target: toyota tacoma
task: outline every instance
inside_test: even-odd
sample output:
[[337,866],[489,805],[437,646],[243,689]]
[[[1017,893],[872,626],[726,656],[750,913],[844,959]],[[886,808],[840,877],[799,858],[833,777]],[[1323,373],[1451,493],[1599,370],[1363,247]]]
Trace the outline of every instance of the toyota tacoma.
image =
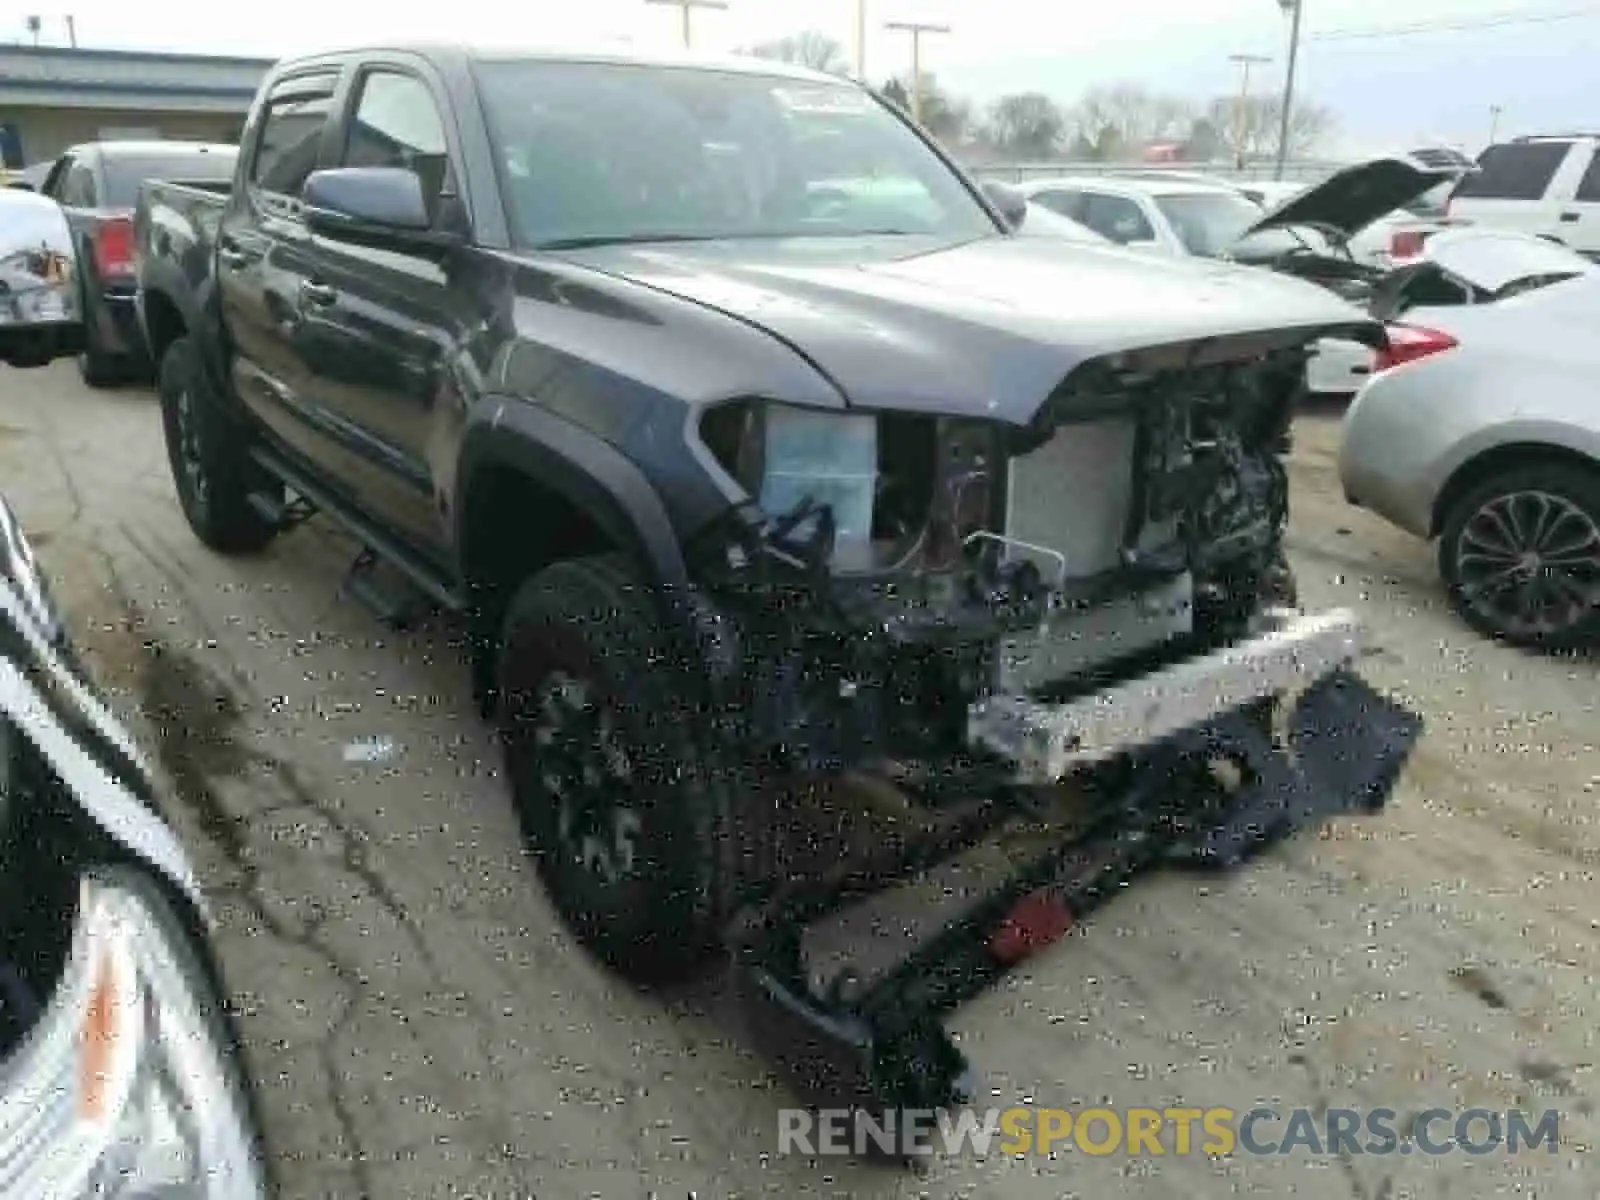
[[512,797],[549,896],[584,944],[629,976],[658,979],[727,947],[760,1040],[804,1085],[892,1105],[951,1102],[967,1072],[939,1017],[1155,861],[1231,864],[1299,823],[1382,805],[1419,727],[1358,678],[1359,630],[1351,614],[1299,612],[1283,555],[1290,411],[1311,345],[1330,335],[1381,343],[1381,327],[1321,287],[1227,264],[1165,261],[1011,234],[1004,193],[988,193],[907,118],[853,83],[770,63],[574,53],[378,47],[279,63],[253,102],[231,188],[147,182],[135,218],[141,318],[160,367],[161,402],[177,495],[197,537],[220,553],[250,553],[313,511],[338,519],[361,544],[346,586],[393,622],[437,606],[462,613],[478,697],[501,729]]

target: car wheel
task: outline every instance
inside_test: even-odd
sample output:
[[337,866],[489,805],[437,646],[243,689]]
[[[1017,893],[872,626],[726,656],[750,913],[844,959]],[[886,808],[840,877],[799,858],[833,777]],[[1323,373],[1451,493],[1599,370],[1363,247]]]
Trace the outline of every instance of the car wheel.
[[124,380],[127,375],[126,365],[122,360],[99,351],[91,346],[78,354],[76,361],[81,380],[89,387],[99,389],[114,386]]
[[1441,572],[1454,607],[1468,624],[1483,633],[1512,644],[1560,651],[1600,642],[1600,473],[1560,464],[1509,470],[1472,488],[1452,505],[1443,522],[1439,551]]
[[180,504],[190,527],[205,545],[219,552],[232,554],[259,551],[275,534],[279,527],[249,504],[251,491],[281,494],[281,484],[276,484],[248,457],[245,439],[222,411],[206,377],[191,339],[184,337],[173,342],[163,355],[159,376],[159,389],[168,456]]
[[687,975],[714,947],[727,907],[724,891],[732,874],[723,787],[704,769],[697,745],[693,677],[675,658],[654,597],[621,557],[605,556],[559,563],[532,576],[514,595],[507,609],[499,668],[499,720],[507,771],[524,836],[551,901],[582,943],[612,968],[641,983]]

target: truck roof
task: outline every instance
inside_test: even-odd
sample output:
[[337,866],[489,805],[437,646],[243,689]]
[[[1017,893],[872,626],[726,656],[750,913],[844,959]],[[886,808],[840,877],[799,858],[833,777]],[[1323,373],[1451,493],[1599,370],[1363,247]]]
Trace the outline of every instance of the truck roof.
[[481,46],[465,42],[407,42],[349,46],[281,60],[274,74],[322,62],[336,62],[373,54],[409,54],[441,66],[480,62],[538,61],[669,67],[770,76],[816,83],[852,83],[835,76],[780,61],[737,55],[715,55],[683,51],[643,50],[613,42],[547,43],[524,46]]

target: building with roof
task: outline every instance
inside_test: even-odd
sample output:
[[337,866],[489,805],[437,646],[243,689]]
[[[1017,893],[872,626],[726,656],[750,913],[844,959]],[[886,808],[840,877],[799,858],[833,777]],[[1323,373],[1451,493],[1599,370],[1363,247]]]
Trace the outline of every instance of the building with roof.
[[58,47],[0,46],[0,156],[9,170],[51,160],[69,145],[94,140],[171,139],[236,142],[258,85],[274,60],[264,59]]

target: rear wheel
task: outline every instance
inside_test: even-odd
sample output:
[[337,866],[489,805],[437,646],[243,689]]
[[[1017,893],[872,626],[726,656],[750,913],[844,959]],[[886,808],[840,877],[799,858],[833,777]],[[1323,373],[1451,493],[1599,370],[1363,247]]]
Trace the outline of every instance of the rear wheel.
[[204,372],[192,339],[182,336],[168,347],[161,360],[159,387],[168,456],[180,504],[191,528],[206,546],[223,553],[246,553],[261,549],[274,536],[278,527],[248,502],[252,492],[281,494],[282,488],[248,457],[246,439],[224,414]]
[[77,367],[82,381],[89,387],[99,389],[113,386],[126,380],[130,374],[128,363],[122,359],[97,350],[92,344],[77,356]]
[[1562,463],[1515,468],[1485,480],[1461,496],[1444,516],[1439,549],[1440,570],[1455,609],[1469,625],[1483,633],[1516,645],[1557,651],[1600,643],[1600,473]]
[[714,947],[726,909],[725,890],[731,873],[722,788],[707,769],[698,744],[694,678],[673,653],[654,598],[619,556],[600,556],[555,564],[524,582],[507,607],[499,669],[500,723],[510,784],[524,833],[551,901],[584,945],[620,973],[645,982],[686,974]]

